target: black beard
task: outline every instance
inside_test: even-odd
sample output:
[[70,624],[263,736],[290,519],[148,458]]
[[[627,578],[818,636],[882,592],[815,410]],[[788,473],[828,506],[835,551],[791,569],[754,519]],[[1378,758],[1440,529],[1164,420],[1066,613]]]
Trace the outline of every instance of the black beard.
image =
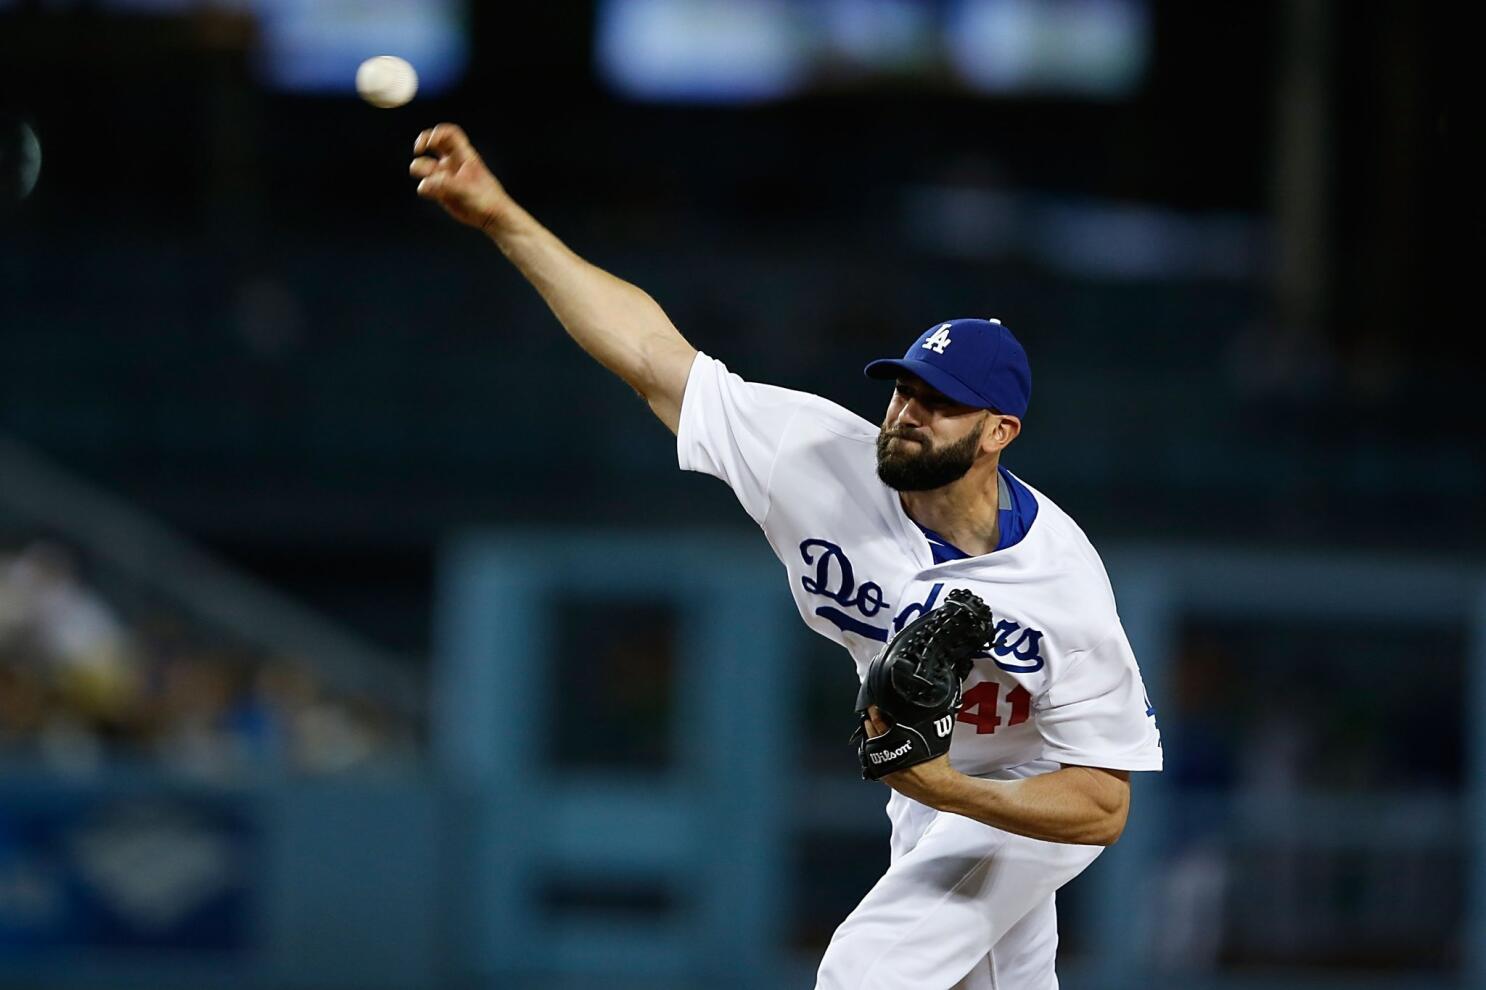
[[893,436],[884,428],[879,434],[876,445],[878,476],[882,482],[897,491],[925,491],[940,488],[962,478],[974,464],[981,438],[981,429],[974,430],[958,441],[939,450],[930,449],[922,443],[919,453],[889,452],[889,443]]

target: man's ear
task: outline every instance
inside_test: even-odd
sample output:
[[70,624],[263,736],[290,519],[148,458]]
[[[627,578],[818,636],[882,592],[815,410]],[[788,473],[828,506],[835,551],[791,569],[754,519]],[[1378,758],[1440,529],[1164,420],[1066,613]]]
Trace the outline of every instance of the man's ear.
[[983,451],[999,453],[1019,435],[1022,423],[1018,417],[993,413],[987,413],[991,420],[983,428],[981,446]]

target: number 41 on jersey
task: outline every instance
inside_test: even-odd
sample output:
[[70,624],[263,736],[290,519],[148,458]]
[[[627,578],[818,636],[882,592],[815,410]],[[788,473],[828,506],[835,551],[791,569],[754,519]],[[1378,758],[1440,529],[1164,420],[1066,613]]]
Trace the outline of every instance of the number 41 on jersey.
[[[1002,685],[998,681],[988,680],[977,684],[965,692],[961,709],[958,715],[958,721],[975,725],[977,734],[994,733],[1003,720],[998,710]],[[1010,714],[1004,723],[1009,726],[1014,726],[1027,721],[1030,715],[1032,698],[1027,689],[1019,685],[1008,692],[1005,699],[1010,707]]]

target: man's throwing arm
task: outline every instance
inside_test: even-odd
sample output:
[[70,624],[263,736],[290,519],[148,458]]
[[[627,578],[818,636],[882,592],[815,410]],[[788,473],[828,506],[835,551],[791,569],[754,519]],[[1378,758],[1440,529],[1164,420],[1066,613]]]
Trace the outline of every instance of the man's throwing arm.
[[410,172],[418,180],[417,194],[440,204],[455,218],[486,233],[541,295],[568,333],[584,350],[637,391],[673,433],[678,430],[682,397],[696,351],[682,336],[659,305],[646,292],[580,258],[513,200],[485,165],[461,128],[444,122],[417,135]]

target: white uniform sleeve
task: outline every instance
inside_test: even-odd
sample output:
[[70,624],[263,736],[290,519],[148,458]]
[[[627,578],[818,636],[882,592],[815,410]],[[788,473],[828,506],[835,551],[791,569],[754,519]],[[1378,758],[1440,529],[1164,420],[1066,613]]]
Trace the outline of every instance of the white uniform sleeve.
[[1063,763],[1125,770],[1161,770],[1162,762],[1160,737],[1132,651],[1122,630],[1118,630],[1097,646],[1073,657],[1070,665],[1039,698],[1033,714],[1044,743],[1044,757]]
[[773,386],[747,382],[713,358],[699,352],[690,371],[682,403],[677,439],[678,463],[682,469],[707,473],[728,483],[749,515],[760,525],[769,511],[770,482],[784,436],[796,414],[814,399],[810,395]]

